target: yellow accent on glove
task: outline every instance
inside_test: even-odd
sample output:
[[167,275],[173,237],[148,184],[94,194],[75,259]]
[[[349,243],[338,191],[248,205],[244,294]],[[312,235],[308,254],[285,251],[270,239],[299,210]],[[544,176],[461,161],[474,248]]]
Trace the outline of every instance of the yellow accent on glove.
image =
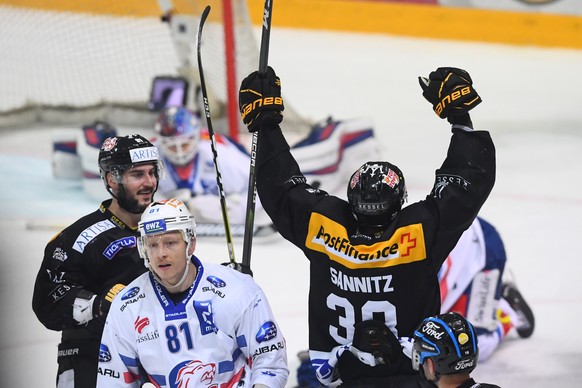
[[125,288],[125,285],[121,284],[115,284],[107,293],[104,299],[111,303],[115,297],[119,292]]

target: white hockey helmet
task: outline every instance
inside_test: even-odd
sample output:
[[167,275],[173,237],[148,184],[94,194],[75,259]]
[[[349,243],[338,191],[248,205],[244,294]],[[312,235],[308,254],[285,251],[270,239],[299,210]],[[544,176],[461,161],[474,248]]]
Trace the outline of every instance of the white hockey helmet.
[[140,256],[144,259],[145,267],[150,268],[146,247],[146,238],[153,235],[162,234],[172,231],[180,231],[184,240],[187,244],[186,251],[187,260],[189,260],[188,252],[192,243],[195,243],[195,232],[196,224],[193,216],[183,202],[177,199],[174,198],[166,200],[156,201],[150,204],[144,211],[138,224],[138,229],[140,233],[138,240],[138,249]]
[[194,158],[197,152],[198,145],[201,135],[201,122],[199,118],[187,109],[183,107],[170,107],[163,109],[154,126],[154,131],[160,138],[160,147],[163,154],[171,163],[181,166],[186,164]]

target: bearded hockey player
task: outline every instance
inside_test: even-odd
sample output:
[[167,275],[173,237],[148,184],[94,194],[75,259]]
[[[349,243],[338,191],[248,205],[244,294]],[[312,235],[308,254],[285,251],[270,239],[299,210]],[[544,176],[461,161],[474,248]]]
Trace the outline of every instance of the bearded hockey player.
[[114,296],[127,284],[146,270],[137,251],[137,226],[142,212],[152,201],[158,186],[160,171],[157,148],[140,135],[109,137],[102,142],[98,162],[103,183],[113,198],[102,202],[98,210],[80,219],[55,236],[46,246],[43,260],[36,279],[32,304],[33,309],[38,318],[48,329],[63,332],[58,349],[58,368],[57,387],[95,388],[100,340],[105,319]]

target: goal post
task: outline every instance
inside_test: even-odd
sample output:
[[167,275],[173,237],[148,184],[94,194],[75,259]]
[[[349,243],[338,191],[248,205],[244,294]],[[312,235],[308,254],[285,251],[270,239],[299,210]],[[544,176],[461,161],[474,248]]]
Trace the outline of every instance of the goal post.
[[[234,139],[243,128],[238,111],[238,87],[245,76],[258,67],[258,36],[250,19],[246,0],[1,0],[0,5],[0,47],[5,54],[0,57],[0,127],[12,127],[38,123],[54,125],[82,125],[97,119],[109,121],[115,125],[135,126],[152,128],[158,113],[147,109],[152,82],[157,76],[184,77],[190,82],[189,107],[198,111],[202,108],[197,91],[199,85],[197,63],[194,50],[196,27],[203,8],[208,4],[213,8],[205,29],[204,52],[206,81],[214,127],[218,132],[230,134]],[[312,125],[295,112],[286,100],[285,129],[306,133]]]

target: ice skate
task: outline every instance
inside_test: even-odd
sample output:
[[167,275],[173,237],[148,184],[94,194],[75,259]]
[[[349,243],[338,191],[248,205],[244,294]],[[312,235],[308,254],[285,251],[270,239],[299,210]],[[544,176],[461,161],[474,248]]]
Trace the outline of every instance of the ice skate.
[[522,338],[529,338],[533,333],[535,325],[535,319],[531,309],[519,291],[513,283],[505,283],[503,287],[502,296],[516,313],[518,318],[517,322],[513,322],[514,325],[518,334]]

